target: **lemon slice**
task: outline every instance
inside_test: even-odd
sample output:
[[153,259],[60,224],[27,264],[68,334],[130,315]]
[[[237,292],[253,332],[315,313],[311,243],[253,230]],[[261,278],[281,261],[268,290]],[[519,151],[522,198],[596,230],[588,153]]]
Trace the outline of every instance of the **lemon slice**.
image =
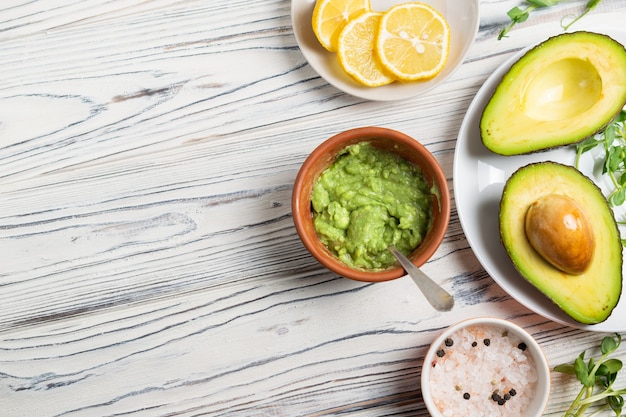
[[381,20],[376,47],[382,64],[389,72],[399,79],[404,81],[423,80],[432,78],[441,72],[448,59],[450,44],[450,30],[447,21],[439,12],[429,5],[416,2],[395,5],[385,12]]
[[312,27],[315,35],[322,46],[330,52],[335,52],[338,48],[338,38],[341,31],[348,21],[353,19],[360,14],[370,10],[370,4],[369,0],[317,0],[313,11],[312,20]]
[[374,87],[388,84],[396,80],[395,78],[389,75],[385,70],[378,58],[375,49],[375,40],[383,13],[376,12],[365,12],[347,23],[339,35],[337,56],[341,67],[348,74],[358,82],[366,86]]

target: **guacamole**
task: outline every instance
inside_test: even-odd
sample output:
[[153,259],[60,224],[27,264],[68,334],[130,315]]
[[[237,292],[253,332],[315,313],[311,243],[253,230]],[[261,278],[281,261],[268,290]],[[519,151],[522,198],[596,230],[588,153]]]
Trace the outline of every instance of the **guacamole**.
[[412,252],[422,241],[430,226],[432,205],[430,187],[419,169],[397,154],[378,149],[365,142],[346,147],[330,167],[325,170],[314,185],[311,197],[314,227],[322,242],[344,263],[353,268],[372,270],[386,269],[395,263],[395,258],[386,248],[392,245],[405,254]]

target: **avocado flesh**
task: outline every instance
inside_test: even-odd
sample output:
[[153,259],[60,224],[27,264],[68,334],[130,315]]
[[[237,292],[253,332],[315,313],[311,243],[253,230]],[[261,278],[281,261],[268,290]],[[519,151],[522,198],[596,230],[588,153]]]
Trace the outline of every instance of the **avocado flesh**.
[[[528,165],[517,170],[506,182],[502,196],[499,216],[501,240],[516,269],[527,280],[577,322],[585,324],[597,324],[607,319],[619,301],[622,288],[622,248],[620,236],[613,213],[601,191],[592,181],[573,167],[553,162],[541,162]],[[588,216],[595,238],[595,249],[591,263],[583,274],[574,275],[568,274],[554,267],[535,251],[527,238],[524,225],[526,213],[531,204],[540,198],[552,194],[560,194],[574,199]]]
[[503,77],[483,111],[480,124],[481,137],[484,144],[492,152],[503,155],[518,155],[579,142],[599,131],[619,113],[626,103],[626,50],[620,43],[605,35],[582,31],[562,34],[549,39],[525,53],[509,70]]

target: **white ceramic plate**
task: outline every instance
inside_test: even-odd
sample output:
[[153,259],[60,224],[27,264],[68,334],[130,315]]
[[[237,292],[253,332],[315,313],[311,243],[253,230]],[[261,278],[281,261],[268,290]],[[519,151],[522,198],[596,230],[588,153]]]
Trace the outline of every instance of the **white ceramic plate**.
[[[500,199],[505,182],[515,170],[530,163],[549,160],[571,165],[575,163],[575,151],[573,147],[565,147],[553,150],[526,155],[506,157],[494,154],[484,147],[481,140],[479,126],[481,116],[484,108],[501,78],[510,67],[526,50],[512,57],[501,66],[486,80],[469,107],[460,129],[455,152],[453,171],[454,194],[461,224],[470,245],[481,264],[489,274],[502,288],[523,305],[537,313],[554,321],[574,327],[593,331],[614,332],[626,331],[626,296],[622,295],[618,305],[606,321],[593,325],[583,325],[573,320],[517,273],[500,241],[498,219]],[[594,166],[594,159],[602,156],[589,151],[582,160],[581,171],[594,180],[606,195],[610,187],[609,181]],[[622,44],[626,44],[626,29],[604,29],[595,31],[607,34]],[[616,213],[619,219],[625,209],[619,209]]]
[[[454,7],[446,7],[446,0],[422,0],[441,12],[446,18],[450,26],[451,34],[450,55],[445,68],[440,74],[431,80],[420,82],[394,83],[378,87],[368,87],[360,85],[344,72],[338,64],[336,54],[326,51],[319,43],[313,32],[311,21],[315,0],[291,0],[291,13],[292,23],[296,40],[304,56],[317,73],[329,83],[339,89],[354,96],[370,100],[381,101],[387,101],[404,99],[422,94],[438,85],[446,79],[461,65],[473,42],[479,26],[479,0],[464,0],[455,2]],[[371,6],[376,11],[384,11],[395,4],[405,2],[407,0],[371,0]]]

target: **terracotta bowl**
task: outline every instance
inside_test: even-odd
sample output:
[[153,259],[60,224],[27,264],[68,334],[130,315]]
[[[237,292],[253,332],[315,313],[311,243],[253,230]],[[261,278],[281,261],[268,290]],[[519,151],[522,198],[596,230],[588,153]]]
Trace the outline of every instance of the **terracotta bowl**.
[[437,193],[432,195],[433,215],[433,222],[423,241],[409,256],[416,266],[422,266],[435,252],[441,243],[447,230],[450,217],[450,197],[446,178],[439,163],[427,149],[416,140],[398,131],[379,127],[361,127],[342,132],[328,139],[316,148],[304,162],[295,180],[292,198],[292,209],[295,226],[302,241],[311,254],[323,265],[339,275],[360,281],[373,282],[387,281],[404,276],[406,272],[397,264],[388,269],[375,271],[352,268],[342,262],[328,250],[318,237],[314,229],[310,199],[313,186],[320,174],[334,162],[337,154],[349,145],[365,141],[380,149],[395,152],[420,168],[429,184]]

